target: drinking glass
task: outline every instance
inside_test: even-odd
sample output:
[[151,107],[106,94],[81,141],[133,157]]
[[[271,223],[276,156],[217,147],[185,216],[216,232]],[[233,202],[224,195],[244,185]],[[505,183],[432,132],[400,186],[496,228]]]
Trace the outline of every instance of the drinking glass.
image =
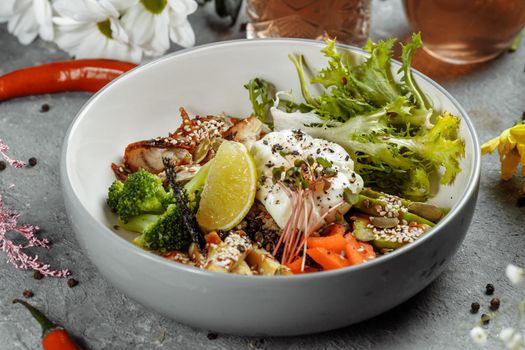
[[421,32],[425,50],[430,54],[444,61],[458,64],[480,62],[494,58],[511,45],[513,40],[519,33],[525,25],[525,0],[404,0],[405,11],[414,32]]
[[247,11],[250,21],[247,27],[247,38],[289,37],[319,39],[336,38],[338,42],[358,44],[363,44],[368,36],[370,24],[370,0],[247,0]]

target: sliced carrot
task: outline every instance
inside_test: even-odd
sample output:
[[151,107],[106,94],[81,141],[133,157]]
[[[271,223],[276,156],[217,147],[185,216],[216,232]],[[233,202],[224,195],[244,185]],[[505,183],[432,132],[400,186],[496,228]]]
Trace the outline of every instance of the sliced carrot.
[[376,257],[376,254],[372,245],[368,243],[364,242],[360,242],[363,247],[364,247],[367,260],[368,260],[372,259]]
[[349,244],[357,249],[359,248],[359,243],[355,237],[354,237],[352,233],[349,233],[344,236],[344,237],[347,243],[348,244]]
[[372,246],[368,243],[359,241],[351,234],[347,234],[345,237],[347,244],[345,247],[346,256],[351,265],[356,265],[376,257],[375,251]]
[[333,235],[322,237],[308,237],[307,244],[308,248],[322,247],[335,252],[339,252],[343,251],[347,243],[345,239],[342,234],[333,234]]
[[220,237],[216,231],[211,231],[204,236],[205,241],[209,244],[218,244],[222,242],[222,241]]
[[325,270],[338,269],[344,267],[349,266],[349,261],[339,255],[339,254],[322,247],[311,248],[307,249],[307,254]]
[[299,274],[303,272],[302,270],[301,272],[302,262],[302,257],[300,257],[289,263],[284,264],[295,274]]
[[296,258],[293,262],[285,264],[286,266],[290,268],[290,269],[293,274],[299,274],[306,273],[319,272],[320,270],[314,267],[309,266],[305,265],[304,271],[301,271],[302,261],[302,257]]
[[340,235],[344,235],[345,231],[346,231],[344,226],[339,224],[333,224],[325,228],[323,232],[325,236]]
[[346,256],[351,266],[352,265],[356,265],[362,263],[366,261],[363,255],[350,243],[346,245],[345,250]]

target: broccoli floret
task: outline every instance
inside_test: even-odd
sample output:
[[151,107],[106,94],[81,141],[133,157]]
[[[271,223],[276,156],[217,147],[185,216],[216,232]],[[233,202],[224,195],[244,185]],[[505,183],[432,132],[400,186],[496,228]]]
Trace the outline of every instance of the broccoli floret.
[[[134,243],[145,249],[164,252],[174,250],[184,250],[191,244],[192,238],[184,223],[183,213],[176,207],[173,189],[166,191],[163,186],[160,178],[142,169],[135,173],[131,174],[126,182],[115,181],[108,190],[108,204],[119,216],[119,225],[126,230],[141,233],[138,237],[134,239]],[[211,163],[207,162],[191,180],[184,185],[185,197],[188,201],[190,212],[194,212],[197,208],[200,197]]]
[[149,250],[154,250],[163,252],[175,250],[183,250],[188,248],[192,241],[191,237],[189,233],[182,224],[182,216],[176,205],[171,204],[164,213],[159,215],[151,214],[145,214],[136,216],[129,219],[127,223],[120,222],[121,226],[125,229],[136,232],[141,233],[133,242],[142,248]]
[[126,222],[132,217],[143,214],[160,214],[164,212],[169,204],[174,203],[173,195],[164,189],[162,181],[159,177],[144,170],[143,168],[138,171],[129,175],[127,181],[119,184],[119,181],[115,181],[108,191],[108,204],[118,215],[121,221]]
[[107,203],[110,208],[115,212],[117,211],[118,203],[123,192],[124,188],[124,183],[121,181],[117,180],[113,182],[113,183],[108,190],[108,196]]

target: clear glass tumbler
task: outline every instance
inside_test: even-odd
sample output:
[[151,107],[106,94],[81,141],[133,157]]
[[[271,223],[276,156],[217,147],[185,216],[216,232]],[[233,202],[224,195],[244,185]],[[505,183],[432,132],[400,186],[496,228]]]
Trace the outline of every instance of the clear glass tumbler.
[[495,57],[510,46],[513,40],[519,33],[525,25],[525,0],[404,0],[405,11],[413,30],[421,32],[425,50],[437,58],[447,62],[459,64],[485,61]]
[[363,44],[368,37],[370,22],[370,6],[371,0],[247,0],[247,11],[250,22],[247,27],[247,38],[289,37],[319,39],[336,38],[338,42],[344,43]]

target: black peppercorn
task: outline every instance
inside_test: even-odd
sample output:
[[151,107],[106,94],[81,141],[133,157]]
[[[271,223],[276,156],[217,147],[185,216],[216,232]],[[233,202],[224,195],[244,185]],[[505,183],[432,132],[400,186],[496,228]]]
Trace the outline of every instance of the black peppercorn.
[[31,290],[27,290],[27,289],[23,291],[23,296],[26,298],[30,298],[34,296],[34,294]]
[[0,161],[0,171],[2,171],[6,169],[7,165],[5,161]]
[[37,159],[35,157],[31,157],[29,160],[29,165],[31,166],[35,166],[37,163]]
[[489,284],[486,285],[486,287],[485,294],[487,295],[491,295],[493,294],[495,290],[494,285],[489,283]]
[[79,282],[75,279],[71,278],[72,279],[68,279],[67,283],[70,288],[73,288],[78,285]]
[[490,309],[493,311],[495,311],[499,309],[501,303],[499,298],[492,298],[490,301]]
[[36,271],[36,269],[33,274],[33,278],[37,280],[41,280],[44,276],[40,271]]
[[218,334],[214,332],[210,332],[207,334],[207,338],[210,340],[214,340],[217,339],[218,335]]
[[477,302],[473,302],[471,305],[471,313],[475,314],[476,313],[478,312],[480,308],[480,304]]
[[50,109],[50,105],[46,103],[45,102],[42,106],[41,104],[40,112],[45,113],[49,111]]
[[490,316],[486,314],[482,314],[481,316],[481,320],[484,325],[488,324],[490,321],[491,316],[490,318]]

